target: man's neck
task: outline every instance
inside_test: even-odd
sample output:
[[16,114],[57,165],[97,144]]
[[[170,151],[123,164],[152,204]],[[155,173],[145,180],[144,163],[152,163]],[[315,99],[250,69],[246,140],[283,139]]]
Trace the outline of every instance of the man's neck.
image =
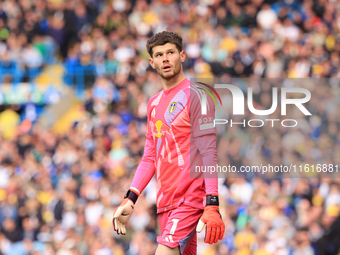
[[186,78],[183,72],[180,72],[179,74],[168,80],[164,79],[162,79],[162,81],[163,89],[166,90],[170,89],[176,86]]

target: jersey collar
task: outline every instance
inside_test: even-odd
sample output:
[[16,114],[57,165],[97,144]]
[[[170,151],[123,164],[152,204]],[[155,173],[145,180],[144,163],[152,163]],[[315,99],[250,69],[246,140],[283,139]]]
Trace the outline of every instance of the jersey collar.
[[165,98],[174,92],[177,92],[178,91],[186,85],[189,81],[186,77],[185,79],[175,86],[170,89],[164,90],[163,88],[163,97]]

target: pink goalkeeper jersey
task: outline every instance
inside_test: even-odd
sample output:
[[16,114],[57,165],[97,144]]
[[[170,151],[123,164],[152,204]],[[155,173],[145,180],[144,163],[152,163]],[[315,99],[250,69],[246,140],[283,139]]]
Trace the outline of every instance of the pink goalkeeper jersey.
[[[207,114],[202,116],[200,103],[203,91],[194,86],[189,87],[190,83],[189,79],[184,79],[180,84],[168,90],[163,90],[149,100],[147,112],[148,112],[148,130],[146,135],[147,139],[143,159],[137,170],[135,177],[131,186],[136,188],[142,191],[155,172],[157,183],[157,202],[158,213],[173,209],[183,203],[203,209],[203,199],[207,193],[218,193],[217,186],[217,179],[207,180],[213,183],[211,190],[207,191],[205,186],[207,182],[202,178],[190,178],[190,165],[203,166],[202,153],[204,146],[212,141],[203,141],[201,136],[212,134],[212,140],[216,143],[215,130],[213,123],[215,106],[213,100],[208,96]],[[215,146],[214,156],[210,164],[217,164],[217,155]],[[198,147],[202,147],[200,155]],[[196,145],[198,139],[200,146]],[[190,150],[192,154],[190,160]]]

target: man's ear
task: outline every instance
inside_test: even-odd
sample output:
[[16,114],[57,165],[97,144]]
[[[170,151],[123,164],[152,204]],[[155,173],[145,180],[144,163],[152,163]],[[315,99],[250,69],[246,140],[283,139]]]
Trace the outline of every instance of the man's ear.
[[182,63],[185,61],[186,57],[186,53],[184,50],[180,52],[180,59]]
[[149,62],[153,69],[156,69],[155,64],[154,66],[153,58],[149,58]]

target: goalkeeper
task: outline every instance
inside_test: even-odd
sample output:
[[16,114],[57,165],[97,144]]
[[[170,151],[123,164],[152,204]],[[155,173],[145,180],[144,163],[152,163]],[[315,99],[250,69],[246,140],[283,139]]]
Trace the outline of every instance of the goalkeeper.
[[[147,108],[147,128],[146,141],[143,157],[137,169],[132,183],[122,203],[115,211],[113,217],[113,226],[117,234],[126,234],[125,226],[132,214],[139,196],[155,173],[157,184],[157,193],[156,204],[160,222],[161,236],[157,237],[158,246],[155,255],[197,254],[197,237],[196,233],[205,230],[205,242],[211,244],[222,240],[225,228],[219,210],[219,204],[217,178],[190,178],[190,164],[202,166],[217,166],[216,134],[213,124],[215,109],[214,100],[196,85],[190,85],[190,81],[185,77],[182,66],[186,56],[181,37],[175,33],[165,31],[152,36],[147,42],[147,49],[150,55],[149,62],[152,68],[156,70],[161,78],[163,90],[149,100]],[[206,103],[206,115],[201,113],[201,102]]]

